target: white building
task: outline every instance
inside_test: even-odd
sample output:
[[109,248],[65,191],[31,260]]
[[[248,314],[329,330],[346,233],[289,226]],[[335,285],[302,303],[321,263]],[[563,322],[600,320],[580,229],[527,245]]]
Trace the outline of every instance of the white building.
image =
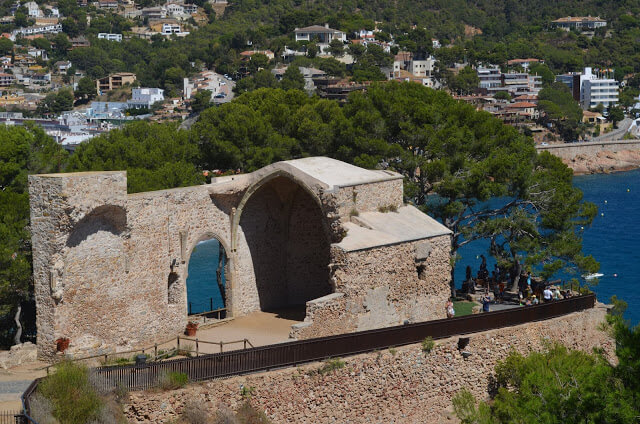
[[12,32],[12,38],[15,42],[15,37],[20,36],[18,35],[24,36],[41,34],[52,33],[56,33],[62,32],[62,24],[52,24],[50,25],[34,26],[25,28],[17,29]]
[[161,34],[166,36],[171,35],[181,36],[179,37],[185,36],[189,34],[187,31],[183,32],[180,26],[181,25],[169,23],[163,23],[162,25],[162,29]]
[[181,15],[185,13],[183,5],[176,3],[170,3],[165,6],[168,14],[173,16],[177,15]]
[[571,29],[592,31],[598,28],[604,27],[607,25],[607,21],[598,17],[594,17],[588,16],[584,17],[576,17],[568,16],[552,21],[552,22],[555,27],[563,29],[567,31],[571,30]]
[[494,95],[498,92],[505,91],[515,97],[523,95],[537,95],[542,88],[542,80],[541,76],[531,74],[524,72],[512,72],[504,73],[497,67],[478,67],[476,71],[479,78],[479,88],[487,92],[488,95]]
[[132,91],[132,98],[126,102],[133,108],[149,108],[155,103],[164,101],[164,89],[154,88],[133,88]]
[[27,10],[28,16],[34,18],[42,17],[42,12],[39,6],[36,2],[32,1],[31,1],[29,2],[28,2],[23,5]]
[[415,59],[410,60],[407,67],[407,71],[411,73],[414,77],[430,77],[434,70],[435,58],[431,56],[424,59]]
[[606,107],[618,104],[619,99],[619,83],[614,79],[608,77],[608,72],[603,72],[599,74],[594,74],[592,68],[586,67],[580,78],[580,103],[583,109],[595,108],[598,104],[602,104]]
[[122,34],[104,33],[99,33],[98,36],[99,39],[104,39],[110,41],[121,42],[123,38]]
[[323,26],[316,25],[303,28],[295,28],[295,38],[297,42],[303,41],[312,42],[316,42],[321,53],[325,52],[329,47],[331,41],[336,40],[346,43],[347,40],[346,33],[341,31],[329,28],[328,23]]

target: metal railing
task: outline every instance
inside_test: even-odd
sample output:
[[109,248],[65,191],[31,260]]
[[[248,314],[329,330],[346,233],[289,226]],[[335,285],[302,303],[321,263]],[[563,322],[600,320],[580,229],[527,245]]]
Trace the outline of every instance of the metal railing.
[[385,328],[271,345],[235,351],[204,355],[194,358],[171,360],[146,364],[141,366],[132,366],[97,368],[93,370],[97,382],[103,390],[118,387],[125,387],[131,390],[142,390],[156,387],[163,375],[173,372],[186,373],[190,381],[199,381],[285,367],[340,356],[345,356],[419,342],[428,337],[438,339],[496,329],[552,318],[594,307],[596,295],[590,294],[533,306],[520,307],[506,310]]
[[[220,352],[223,352],[225,346],[239,344],[243,344],[242,349],[247,349],[247,346],[254,348],[253,344],[248,339],[244,339],[231,341],[209,341],[196,338],[191,338],[178,336],[161,343],[157,343],[152,346],[145,347],[132,350],[108,353],[77,358],[67,358],[63,359],[71,362],[96,361],[101,361],[103,367],[110,367],[122,365],[117,362],[118,359],[124,359],[131,363],[135,362],[135,358],[130,355],[136,353],[145,355],[148,361],[159,361],[168,359],[174,356],[187,355],[195,354],[196,357],[204,353],[200,349],[200,344],[219,346]],[[195,343],[195,349],[189,349],[188,345],[180,342],[186,341]],[[51,364],[42,368],[49,374],[51,368],[56,366],[56,364]]]

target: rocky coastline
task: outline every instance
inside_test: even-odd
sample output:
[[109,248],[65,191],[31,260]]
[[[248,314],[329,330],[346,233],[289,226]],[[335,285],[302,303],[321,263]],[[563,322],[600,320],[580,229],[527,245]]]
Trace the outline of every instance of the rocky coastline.
[[581,175],[603,173],[619,172],[632,170],[640,167],[640,151],[636,150],[629,150],[611,151],[603,150],[594,155],[584,154],[579,154],[571,159],[563,159],[564,163],[573,170],[574,175]]

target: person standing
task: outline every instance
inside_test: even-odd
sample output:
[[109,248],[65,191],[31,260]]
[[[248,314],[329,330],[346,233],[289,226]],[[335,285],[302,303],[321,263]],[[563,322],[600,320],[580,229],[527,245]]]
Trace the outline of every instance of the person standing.
[[548,302],[550,302],[553,298],[553,293],[549,287],[545,287],[544,291],[543,292],[543,298],[545,303]]
[[489,295],[488,292],[486,292],[482,299],[483,308],[483,312],[490,312],[490,304],[491,300]]
[[446,312],[447,318],[453,318],[455,315],[455,311],[452,300],[450,299],[449,299],[446,305]]

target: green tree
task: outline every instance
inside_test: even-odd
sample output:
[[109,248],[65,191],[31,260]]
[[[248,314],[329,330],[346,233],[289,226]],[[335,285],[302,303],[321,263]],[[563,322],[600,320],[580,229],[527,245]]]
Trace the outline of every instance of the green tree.
[[551,122],[556,125],[561,136],[568,140],[572,140],[578,138],[582,127],[582,110],[579,105],[573,98],[571,93],[566,85],[562,83],[554,83],[554,84],[541,90],[538,97],[539,99],[538,107],[543,115],[541,119],[544,122]]
[[299,90],[303,90],[305,86],[304,78],[298,67],[294,65],[290,65],[286,70],[283,75],[281,82],[281,87],[285,90],[289,90],[294,89]]
[[200,90],[195,94],[194,99],[191,105],[193,112],[199,113],[211,105],[212,92],[209,90]]
[[479,85],[479,78],[475,70],[469,66],[467,66],[459,71],[458,75],[452,75],[448,83],[449,87],[452,91],[457,92],[464,94],[468,94],[478,89]]
[[204,181],[202,174],[197,168],[195,164],[200,162],[197,144],[190,141],[187,131],[177,129],[177,124],[152,124],[145,122],[135,122],[120,129],[114,130],[105,135],[94,138],[78,147],[69,160],[65,171],[114,170],[127,170],[128,192],[148,191],[199,184]]
[[610,106],[608,109],[608,115],[607,117],[608,121],[612,122],[614,128],[617,128],[617,123],[623,120],[624,118],[624,114],[623,110],[619,107],[615,106]]
[[11,127],[1,126],[0,131],[0,237],[2,241],[0,248],[0,329],[0,345],[6,346],[20,342],[20,336],[23,326],[31,331],[35,331],[35,316],[22,316],[21,303],[31,298],[33,291],[31,273],[31,239],[28,231],[29,219],[29,205],[27,187],[27,175],[31,173],[46,173],[60,171],[67,156],[65,151],[39,128],[34,126],[20,127]]
[[13,43],[10,39],[6,38],[0,38],[0,54],[4,55],[11,54],[13,50]]
[[547,65],[539,63],[534,63],[536,64],[531,65],[529,70],[530,74],[537,75],[541,76],[542,82],[544,86],[549,86],[555,82],[555,75]]
[[329,47],[329,53],[333,55],[333,56],[337,56],[340,57],[344,55],[344,46],[343,42],[337,39],[335,39],[330,42]]
[[[558,344],[548,346],[545,351],[530,353],[527,357],[514,352],[496,366],[497,394],[490,405],[482,401],[476,409],[476,401],[468,391],[464,390],[456,395],[453,400],[455,413],[464,424],[479,423],[488,424],[542,422],[551,424],[596,423],[635,423],[640,412],[637,401],[637,368],[620,365],[613,367],[598,353],[590,354],[579,351],[572,351]],[[628,355],[637,366],[640,339],[636,333],[617,321],[616,338],[619,342],[618,355]]]
[[82,77],[78,82],[77,88],[74,93],[75,97],[85,99],[83,98],[91,99],[95,97],[97,93],[96,85],[95,81],[88,77]]

